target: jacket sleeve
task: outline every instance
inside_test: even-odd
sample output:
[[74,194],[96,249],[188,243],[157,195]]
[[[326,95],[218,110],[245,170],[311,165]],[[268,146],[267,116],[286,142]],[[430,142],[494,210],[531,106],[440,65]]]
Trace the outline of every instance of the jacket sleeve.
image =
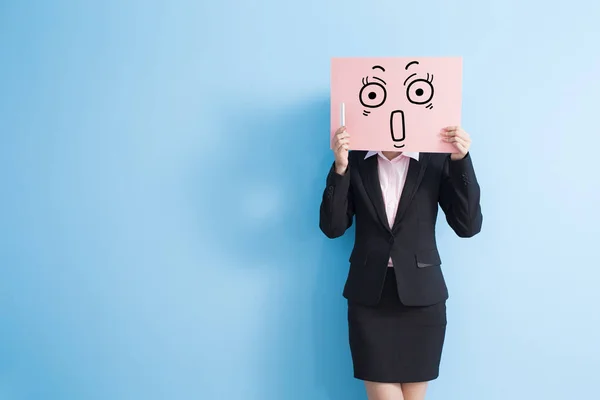
[[335,170],[335,163],[332,164],[326,179],[326,187],[323,193],[320,209],[320,215],[319,226],[322,232],[329,238],[336,238],[342,236],[345,232],[352,224],[354,213],[354,209],[352,196],[351,179],[352,168],[349,161],[349,165],[344,175],[339,175]]
[[448,156],[445,161],[443,168],[439,196],[439,203],[446,217],[447,222],[457,235],[464,238],[475,236],[481,231],[483,219],[480,203],[480,187],[477,180],[470,154],[468,153],[463,159],[454,161]]

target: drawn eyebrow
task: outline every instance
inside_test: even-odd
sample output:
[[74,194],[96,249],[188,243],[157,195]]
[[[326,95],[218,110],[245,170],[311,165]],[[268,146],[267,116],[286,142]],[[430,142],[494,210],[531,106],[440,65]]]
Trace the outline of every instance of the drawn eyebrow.
[[371,78],[376,79],[380,81],[385,85],[386,85],[386,82],[381,79],[377,77],[374,76]]
[[373,70],[377,69],[381,69],[384,73],[385,71],[385,70],[382,66],[376,65],[372,67]]
[[419,62],[417,61],[413,61],[409,62],[405,67],[405,71],[406,70],[413,64],[419,65]]
[[411,74],[413,75],[408,76],[404,82],[404,86],[406,86],[407,81],[412,77],[416,75],[416,73]]

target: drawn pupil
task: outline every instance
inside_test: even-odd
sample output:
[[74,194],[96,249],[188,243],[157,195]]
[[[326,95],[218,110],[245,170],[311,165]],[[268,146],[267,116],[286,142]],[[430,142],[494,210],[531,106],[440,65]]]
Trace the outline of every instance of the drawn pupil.
[[369,99],[374,100],[376,97],[376,93],[374,92],[370,92],[368,95]]
[[424,92],[422,88],[421,90],[420,88],[416,90],[416,95],[418,96],[422,96]]

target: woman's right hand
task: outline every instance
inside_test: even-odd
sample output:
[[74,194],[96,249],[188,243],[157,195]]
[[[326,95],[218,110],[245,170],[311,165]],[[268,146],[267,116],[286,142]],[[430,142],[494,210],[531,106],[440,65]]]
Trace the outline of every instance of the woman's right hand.
[[335,133],[333,138],[333,142],[332,149],[334,153],[335,159],[335,167],[336,173],[343,176],[346,171],[348,164],[348,158],[349,142],[350,136],[347,132],[345,127],[341,126]]

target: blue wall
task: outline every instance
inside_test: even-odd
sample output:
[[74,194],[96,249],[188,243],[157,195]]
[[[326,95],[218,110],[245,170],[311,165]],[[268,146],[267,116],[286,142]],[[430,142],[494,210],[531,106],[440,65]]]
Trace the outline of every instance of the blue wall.
[[473,137],[472,153],[483,192],[484,229],[474,240],[459,240],[440,219],[439,242],[450,290],[448,331],[441,376],[430,388],[430,400],[569,399],[597,397],[596,373],[600,368],[600,325],[597,248],[600,231],[599,129],[598,124],[600,5],[581,0],[552,4],[541,1],[322,2],[149,0],[88,2],[60,0],[43,2],[4,0],[0,8],[0,400],[212,399],[311,400],[364,399],[362,384],[352,378],[345,323],[345,304],[341,294],[353,232],[333,242],[318,231],[318,205],[332,156],[328,148],[329,59],[333,56],[456,55],[464,56],[464,127]]

